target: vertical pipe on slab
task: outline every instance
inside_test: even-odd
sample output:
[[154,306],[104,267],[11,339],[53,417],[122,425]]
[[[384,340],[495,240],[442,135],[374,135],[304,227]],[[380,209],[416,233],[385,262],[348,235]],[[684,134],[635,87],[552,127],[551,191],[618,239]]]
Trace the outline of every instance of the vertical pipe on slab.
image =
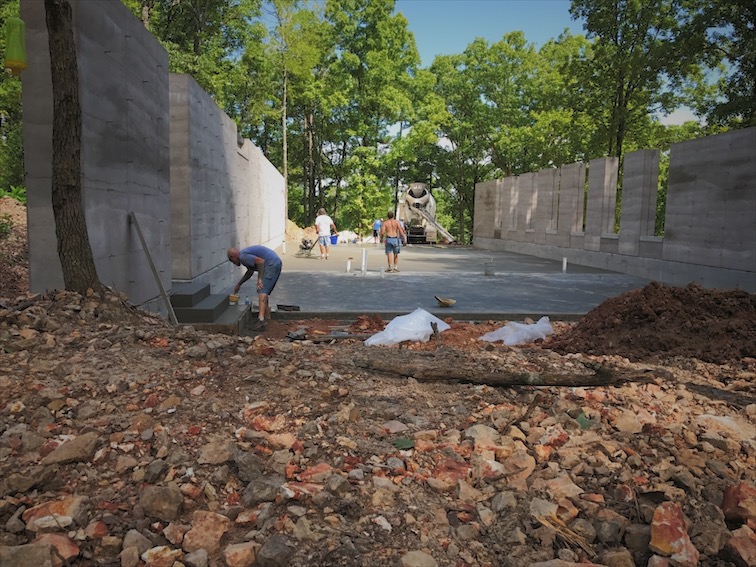
[[567,259],[568,258],[564,257],[562,259],[562,271],[563,273],[566,272],[567,268]]
[[363,248],[362,253],[362,258],[361,271],[363,276],[367,275],[366,274],[367,268],[367,250]]

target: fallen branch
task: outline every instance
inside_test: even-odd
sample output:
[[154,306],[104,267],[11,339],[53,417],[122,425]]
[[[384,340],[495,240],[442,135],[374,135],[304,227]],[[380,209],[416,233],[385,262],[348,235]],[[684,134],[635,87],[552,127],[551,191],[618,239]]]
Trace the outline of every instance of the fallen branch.
[[433,353],[409,353],[400,350],[392,352],[390,357],[380,350],[373,354],[356,355],[353,360],[357,367],[369,370],[412,377],[419,382],[449,381],[496,386],[583,386],[591,387],[611,385],[631,379],[628,375],[621,375],[604,366],[595,366],[593,374],[567,374],[513,371],[506,370],[488,371],[484,370],[478,365],[460,359],[460,357],[438,356]]
[[364,340],[372,336],[368,334],[329,334],[327,335],[316,335],[309,337],[303,340],[308,340],[314,343],[325,342],[329,342],[337,340],[344,340],[349,339],[360,340]]

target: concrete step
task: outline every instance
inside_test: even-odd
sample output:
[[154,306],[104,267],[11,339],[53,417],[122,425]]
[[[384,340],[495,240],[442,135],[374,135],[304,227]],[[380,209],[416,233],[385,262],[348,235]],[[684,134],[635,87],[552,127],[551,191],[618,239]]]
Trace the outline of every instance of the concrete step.
[[198,304],[210,295],[210,285],[205,283],[195,282],[172,282],[170,300],[174,308],[190,308]]
[[230,305],[219,317],[212,322],[194,322],[193,325],[196,329],[216,333],[221,333],[231,335],[240,335],[251,319],[253,315],[250,305]]
[[211,323],[217,320],[229,307],[229,300],[227,294],[211,294],[206,297],[197,303],[189,307],[176,307],[174,302],[174,310],[177,318],[180,323]]

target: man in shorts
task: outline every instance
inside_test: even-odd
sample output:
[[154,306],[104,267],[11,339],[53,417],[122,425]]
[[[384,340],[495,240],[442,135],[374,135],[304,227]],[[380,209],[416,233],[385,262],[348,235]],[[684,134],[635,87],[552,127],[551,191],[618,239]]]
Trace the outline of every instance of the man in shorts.
[[385,240],[385,252],[387,257],[388,269],[388,273],[399,272],[398,265],[398,258],[400,251],[402,242],[406,245],[406,234],[402,226],[394,217],[393,211],[389,211],[387,220],[383,222],[380,231],[381,240]]
[[251,278],[255,271],[259,272],[256,287],[258,294],[259,313],[257,322],[250,327],[254,330],[265,330],[271,317],[269,301],[269,296],[272,292],[279,278],[282,268],[282,262],[280,258],[273,250],[261,245],[254,245],[241,250],[233,247],[227,250],[228,260],[238,266],[243,265],[248,270],[234,288],[234,293],[238,295],[241,285]]
[[331,229],[333,229],[334,234],[338,236],[338,232],[332,219],[323,207],[318,210],[318,215],[315,220],[315,228],[317,233],[320,250],[320,259],[329,259],[329,253],[331,233]]

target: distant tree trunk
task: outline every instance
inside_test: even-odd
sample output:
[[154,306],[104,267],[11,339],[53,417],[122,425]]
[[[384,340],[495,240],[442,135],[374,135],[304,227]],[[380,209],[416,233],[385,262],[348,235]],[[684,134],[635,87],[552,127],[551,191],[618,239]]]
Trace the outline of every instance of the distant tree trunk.
[[74,41],[71,4],[66,0],[45,0],[46,21],[48,30],[52,80],[53,108],[52,202],[55,222],[58,250],[66,289],[85,294],[88,288],[99,289],[100,287],[86,226],[81,183],[81,111],[79,97],[79,84],[76,49]]
[[316,193],[315,149],[314,126],[314,114],[310,109],[305,115],[305,152],[306,156],[304,165],[305,177],[303,200],[304,225],[307,226],[310,221],[314,216]]
[[288,132],[287,125],[287,103],[288,75],[284,63],[283,80],[282,111],[282,172],[284,183],[284,227],[286,227],[286,223],[289,217],[288,210],[288,143],[287,136]]

